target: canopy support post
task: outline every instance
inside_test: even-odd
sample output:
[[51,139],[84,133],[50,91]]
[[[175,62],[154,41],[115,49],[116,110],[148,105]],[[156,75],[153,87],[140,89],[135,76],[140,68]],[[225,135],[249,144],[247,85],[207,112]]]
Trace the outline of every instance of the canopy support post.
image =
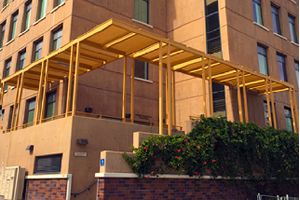
[[208,68],[209,70],[209,96],[210,112],[210,117],[213,117],[214,110],[213,109],[213,98],[212,85],[211,70],[211,59],[209,58]]
[[70,109],[71,92],[72,85],[73,73],[73,67],[74,59],[73,61],[74,55],[74,45],[71,46],[70,58],[69,69],[68,82],[67,97],[66,108],[65,117],[69,117],[68,116]]
[[42,103],[41,112],[40,121],[39,123],[41,124],[44,118],[45,109],[46,99],[47,85],[48,75],[49,61],[47,58],[46,62],[44,82],[44,87],[43,92]]
[[18,108],[16,118],[16,122],[14,128],[14,130],[17,130],[19,115],[20,111],[22,94],[24,82],[24,72],[22,72],[21,76],[21,80],[19,89],[18,102]]
[[172,107],[173,113],[172,111],[173,121],[173,127],[176,128],[176,112],[175,108],[176,110],[175,103],[175,71],[172,71]]
[[273,95],[272,81],[270,79],[270,93],[271,99],[272,113],[273,117],[272,115],[273,118],[274,128],[277,129],[277,124],[276,120],[275,107]]
[[131,113],[130,117],[131,119],[131,123],[134,123],[134,88],[135,72],[135,59],[132,59],[131,75]]
[[167,68],[167,73],[168,77],[167,81],[167,85],[168,91],[167,89],[168,96],[167,94],[168,98],[167,99],[168,105],[167,110],[168,108],[168,135],[172,135],[172,131],[173,123],[172,125],[172,120],[171,116],[172,118],[171,101],[171,70],[170,53],[170,44],[168,44],[168,56],[167,61],[168,59]]
[[268,111],[269,125],[272,126],[272,121],[270,109],[269,93],[268,90],[268,81],[269,80],[265,79],[265,85],[266,93],[267,105]]
[[76,56],[75,70],[74,83],[73,95],[72,110],[72,116],[75,116],[76,114],[76,106],[78,85],[78,80],[80,60],[80,44],[79,42],[77,43]]
[[247,100],[247,93],[245,85],[245,76],[244,71],[242,71],[243,83],[243,92],[244,104],[245,120],[246,123],[249,123],[248,109]]
[[123,96],[122,111],[122,121],[125,122],[126,120],[126,84],[127,68],[127,58],[128,57],[124,56],[123,73]]
[[241,100],[241,94],[240,87],[239,78],[239,74],[240,70],[237,70],[236,72],[237,86],[237,90],[238,106],[239,114],[240,122],[244,123],[242,122],[244,121],[243,118],[243,114]]
[[203,105],[204,113],[204,117],[207,117],[206,100],[206,91],[205,76],[205,67],[204,60],[204,56],[202,56],[202,82],[203,98]]
[[293,98],[294,102],[295,106],[294,104],[295,109],[296,121],[297,132],[299,133],[299,123],[298,110],[295,94],[295,90],[293,87]]
[[293,88],[289,88],[289,93],[290,105],[292,117],[293,125],[293,129],[296,134],[297,132],[295,124],[295,121],[294,110],[292,96],[291,89]]
[[162,72],[163,68],[162,57],[162,41],[160,41],[159,46],[159,134],[162,135],[163,135],[163,76]]
[[13,111],[11,118],[11,124],[10,129],[13,130],[14,130],[15,115],[17,104],[19,92],[20,83],[21,75],[18,75],[17,83],[17,87],[16,91],[15,100],[14,104]]

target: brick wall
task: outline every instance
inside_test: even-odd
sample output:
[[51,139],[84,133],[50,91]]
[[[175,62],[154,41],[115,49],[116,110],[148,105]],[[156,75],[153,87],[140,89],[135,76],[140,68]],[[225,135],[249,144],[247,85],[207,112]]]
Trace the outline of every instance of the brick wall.
[[[133,200],[144,199],[159,200],[157,199],[180,200],[184,199],[187,200],[201,199],[216,200],[230,200],[234,199],[238,200],[249,199],[256,199],[257,192],[259,192],[265,194],[271,194],[264,190],[265,186],[259,185],[256,191],[251,191],[241,184],[234,185],[228,180],[220,180],[204,179],[200,180],[196,179],[173,179],[151,178],[139,182],[137,178],[98,178],[98,187],[97,200],[124,200],[128,199]],[[290,196],[297,195],[298,197],[298,184],[294,186],[295,191],[290,190]]]
[[26,182],[25,200],[65,200],[66,198],[67,183],[67,179],[46,179],[48,180],[42,179],[27,179]]

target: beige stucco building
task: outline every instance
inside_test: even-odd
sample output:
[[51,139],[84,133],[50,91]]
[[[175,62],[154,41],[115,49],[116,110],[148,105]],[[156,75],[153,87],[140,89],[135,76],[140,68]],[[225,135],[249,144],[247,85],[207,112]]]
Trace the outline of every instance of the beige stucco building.
[[[295,92],[296,106],[299,107],[298,93],[299,63],[299,0],[293,0],[168,0],[79,0],[1,0],[0,15],[0,76],[2,80],[21,71],[32,63],[56,50],[102,23],[113,18],[141,29],[175,41],[205,53],[213,55],[290,84]],[[123,82],[123,60],[119,59],[79,76],[76,109],[76,116],[65,115],[67,109],[68,87],[68,72],[56,72],[65,78],[48,83],[43,106],[38,106],[39,80],[34,75],[26,77],[27,86],[38,87],[34,90],[25,89],[20,93],[19,110],[13,108],[17,99],[17,87],[9,85],[3,88],[2,109],[2,134],[0,134],[0,161],[4,167],[11,166],[20,166],[26,169],[28,175],[48,173],[73,174],[72,193],[80,192],[93,182],[95,173],[99,171],[100,151],[105,150],[130,151],[133,131],[158,132],[159,116],[159,69],[156,65],[128,58],[126,62],[131,67],[135,61],[135,78],[130,67],[126,69],[127,85],[131,84],[133,77],[135,82],[134,95],[134,117],[131,111],[131,87],[126,88],[126,112],[122,114]],[[266,96],[253,91],[247,91],[247,97],[241,99],[242,103],[247,102],[249,121],[264,127],[271,123],[279,129],[287,129],[298,132],[297,122],[293,127],[292,118],[298,119],[296,109],[291,108],[289,91],[274,93],[274,104],[270,106],[275,117],[269,122]],[[173,128],[187,130],[186,121],[190,120],[190,116],[199,116],[205,113],[203,103],[203,80],[176,71],[175,75],[175,119]],[[232,121],[248,121],[239,119],[238,96],[236,86],[213,84],[211,100],[215,117],[223,116]],[[75,199],[95,199],[95,188],[80,195]],[[43,159],[59,159],[54,167],[42,165]],[[122,121],[123,114],[134,120],[135,124]],[[89,144],[83,145],[76,142],[80,138],[87,139]],[[75,156],[75,152],[87,152],[86,156]],[[25,149],[31,144],[35,148],[30,152]],[[64,65],[64,60],[56,60],[55,64]],[[56,80],[55,74],[49,74],[52,80]],[[167,116],[163,112],[163,121],[167,122]],[[205,85],[206,93],[209,93],[209,86]],[[208,117],[211,111],[207,107]],[[15,131],[10,129],[16,125]],[[41,118],[37,116],[41,111]],[[241,111],[246,112],[244,107]]]

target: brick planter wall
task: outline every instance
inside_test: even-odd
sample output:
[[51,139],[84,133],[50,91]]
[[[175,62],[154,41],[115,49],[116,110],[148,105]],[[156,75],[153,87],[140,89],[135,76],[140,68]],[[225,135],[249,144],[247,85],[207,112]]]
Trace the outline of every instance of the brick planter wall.
[[[192,200],[197,199],[220,200],[230,200],[234,199],[238,200],[249,199],[256,199],[257,193],[251,192],[240,185],[234,185],[230,183],[230,180],[218,180],[206,179],[202,180],[194,179],[173,179],[151,178],[139,182],[137,178],[99,178],[97,188],[98,186],[97,200],[132,200],[145,199],[158,200],[162,199],[175,200]],[[289,195],[292,196],[298,195],[298,185],[291,187]],[[264,190],[264,185],[258,188],[260,193],[267,194]]]
[[66,200],[67,183],[67,179],[46,179],[48,180],[42,179],[27,179],[26,182],[25,200]]

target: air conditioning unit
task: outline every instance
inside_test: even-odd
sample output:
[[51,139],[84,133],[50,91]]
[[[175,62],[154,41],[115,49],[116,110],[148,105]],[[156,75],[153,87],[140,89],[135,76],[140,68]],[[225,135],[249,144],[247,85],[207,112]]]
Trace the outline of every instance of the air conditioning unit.
[[21,166],[17,166],[15,167],[6,167],[4,173],[0,174],[0,197],[3,196],[4,198],[4,200],[22,200],[22,195],[24,186],[25,174],[25,169],[20,167]]

